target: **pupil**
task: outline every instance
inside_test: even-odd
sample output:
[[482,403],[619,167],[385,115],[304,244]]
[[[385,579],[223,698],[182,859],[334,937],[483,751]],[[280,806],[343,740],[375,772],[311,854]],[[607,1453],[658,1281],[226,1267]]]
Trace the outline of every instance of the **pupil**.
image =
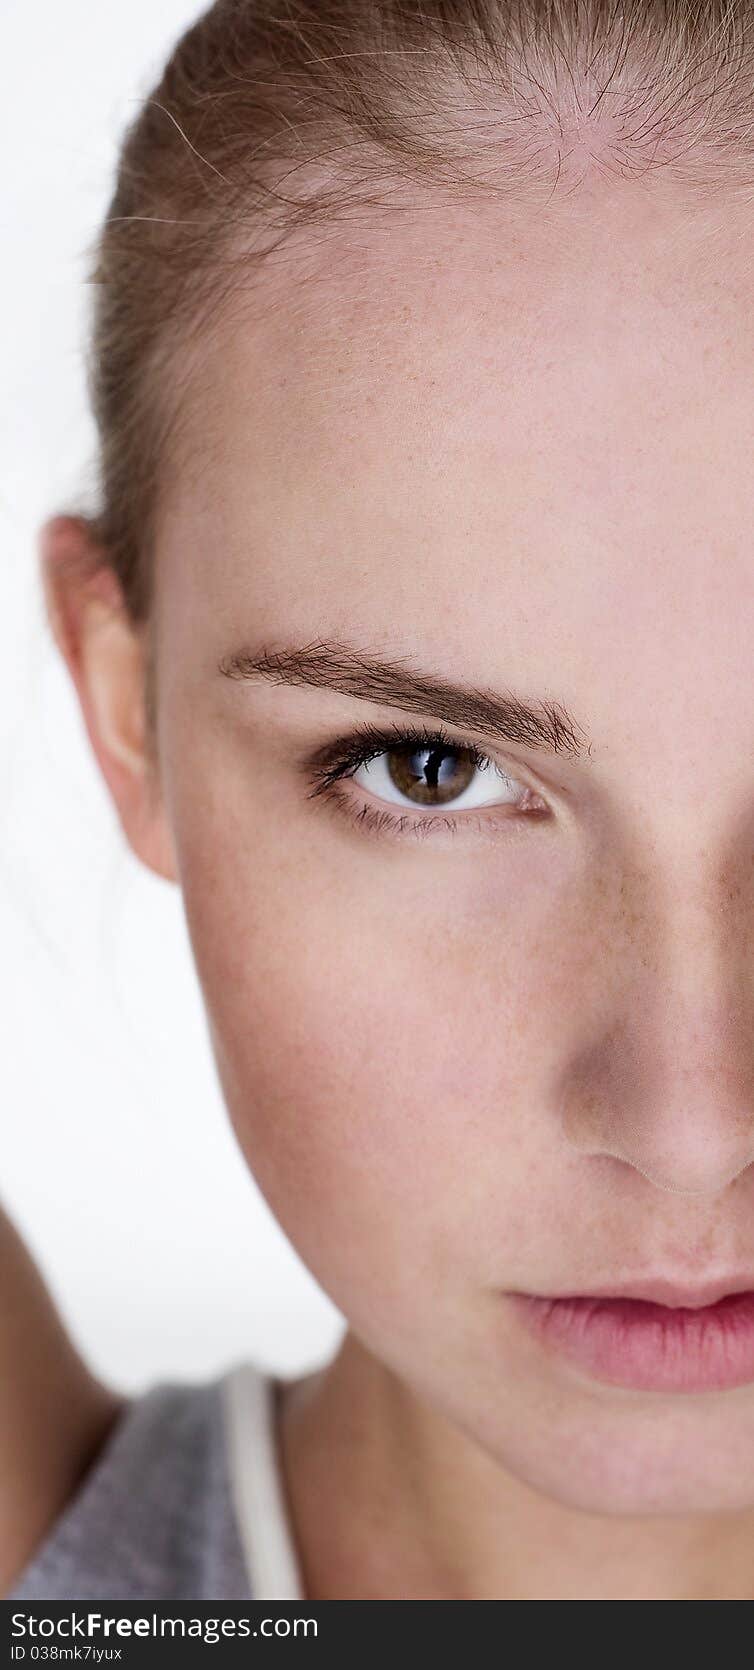
[[448,766],[449,754],[437,750],[422,750],[419,757],[423,754],[427,755],[426,763],[423,769],[427,781],[433,788],[437,787],[440,781],[444,781],[453,772],[449,773]]

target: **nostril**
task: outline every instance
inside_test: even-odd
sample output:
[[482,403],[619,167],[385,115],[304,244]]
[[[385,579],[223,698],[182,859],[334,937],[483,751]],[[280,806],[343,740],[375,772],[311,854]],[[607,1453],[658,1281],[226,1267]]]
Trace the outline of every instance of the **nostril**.
[[641,1176],[656,1189],[664,1193],[690,1198],[713,1199],[722,1195],[754,1167],[754,1130],[752,1130],[747,1147],[721,1156],[719,1149],[707,1155],[690,1155],[678,1149],[668,1151],[656,1146],[643,1150],[626,1143],[617,1146],[595,1143],[576,1145],[584,1158],[599,1158],[614,1162]]

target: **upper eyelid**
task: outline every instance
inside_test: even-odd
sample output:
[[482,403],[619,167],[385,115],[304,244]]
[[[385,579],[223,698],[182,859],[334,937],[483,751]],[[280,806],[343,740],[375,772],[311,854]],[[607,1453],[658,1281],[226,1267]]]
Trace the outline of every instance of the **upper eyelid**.
[[452,738],[429,737],[420,732],[414,732],[397,730],[394,734],[380,739],[371,746],[367,745],[361,751],[366,758],[379,757],[382,753],[390,751],[391,747],[409,747],[413,744],[419,747],[429,748],[436,747],[450,747],[459,752],[471,753],[476,760],[494,763],[494,756],[488,754],[471,741]]
[[310,757],[308,762],[313,771],[324,768],[340,755],[344,760],[358,756],[361,764],[368,757],[375,758],[392,747],[413,745],[426,746],[446,746],[470,753],[476,757],[498,765],[509,775],[513,775],[508,763],[502,764],[497,760],[495,751],[485,749],[473,738],[453,735],[443,727],[419,723],[414,727],[398,723],[392,726],[389,722],[382,727],[371,723],[360,726],[325,744]]
[[469,751],[479,760],[488,760],[495,764],[493,756],[485,754],[473,741],[463,741],[444,733],[444,728],[418,725],[413,729],[404,725],[388,725],[383,727],[368,723],[324,744],[308,757],[306,764],[307,773],[315,784],[314,794],[325,791],[331,783],[351,777],[366,763],[378,758],[392,747],[413,745],[424,746],[446,746]]
[[[473,755],[475,770],[484,771],[488,769],[499,774],[507,783],[525,788],[529,786],[498,764],[493,757],[476,750]],[[379,748],[369,751],[361,756],[341,774],[341,778],[348,777],[354,778],[359,770],[365,765],[370,765],[382,758],[390,749]],[[458,743],[458,751],[462,752],[462,745]],[[422,746],[429,747],[426,743]]]

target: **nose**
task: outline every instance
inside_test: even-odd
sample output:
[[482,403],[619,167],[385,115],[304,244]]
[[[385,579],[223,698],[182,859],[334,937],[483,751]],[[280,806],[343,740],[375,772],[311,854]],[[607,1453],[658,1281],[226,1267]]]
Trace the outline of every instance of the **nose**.
[[740,888],[706,889],[704,901],[687,877],[660,911],[637,934],[635,912],[631,941],[620,946],[605,966],[618,970],[607,1011],[577,1047],[561,1082],[559,1098],[564,1130],[568,1142],[584,1155],[611,1156],[638,1171],[656,1188],[676,1194],[714,1196],[726,1189],[754,1163],[754,896],[745,903]]

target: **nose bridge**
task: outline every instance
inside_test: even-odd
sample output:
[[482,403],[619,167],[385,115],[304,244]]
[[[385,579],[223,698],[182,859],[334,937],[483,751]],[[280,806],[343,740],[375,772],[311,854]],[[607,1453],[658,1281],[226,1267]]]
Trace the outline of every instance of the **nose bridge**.
[[655,847],[652,863],[634,867],[623,879],[617,934],[615,987],[606,1017],[573,1066],[565,1107],[565,1128],[571,1142],[586,1153],[611,1154],[638,1169],[661,1188],[684,1193],[717,1193],[754,1161],[754,867],[746,850],[722,857],[719,845],[701,839],[678,846],[661,862]]

